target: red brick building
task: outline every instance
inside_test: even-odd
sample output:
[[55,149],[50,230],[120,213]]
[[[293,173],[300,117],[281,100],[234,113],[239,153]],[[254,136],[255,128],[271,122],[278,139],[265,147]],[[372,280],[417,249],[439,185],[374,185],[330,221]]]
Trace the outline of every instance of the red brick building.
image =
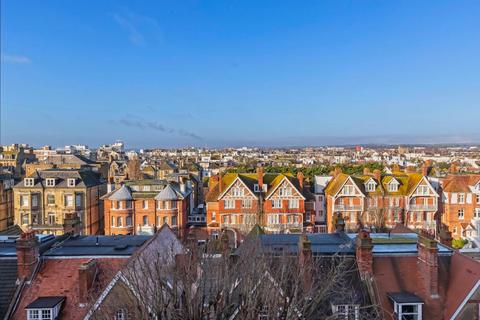
[[207,227],[210,233],[216,234],[223,229],[233,229],[245,233],[249,232],[256,223],[263,227],[266,232],[276,233],[291,232],[301,232],[312,227],[314,222],[314,200],[313,195],[304,184],[304,178],[300,172],[297,177],[290,174],[264,173],[260,167],[255,174],[246,174],[227,173],[221,177],[217,176],[211,177],[209,184],[209,190],[206,196],[207,210]]
[[193,194],[191,188],[188,184],[182,183],[169,182],[162,180],[143,180],[139,181],[130,181],[113,191],[103,197],[104,201],[105,215],[105,235],[148,234],[146,235],[154,234],[162,225],[167,224],[174,230],[178,231],[180,237],[184,237],[186,230],[187,218],[193,204]]
[[480,175],[470,175],[451,175],[441,180],[443,192],[443,205],[444,211],[442,217],[442,223],[447,226],[454,239],[473,237],[478,237],[480,233]]
[[328,232],[333,232],[337,217],[342,217],[348,230],[354,231],[361,227],[392,227],[399,223],[414,229],[422,229],[432,233],[436,233],[438,214],[439,195],[427,177],[422,173],[394,171],[390,174],[382,174],[378,169],[371,173],[367,170],[361,175],[350,175],[344,174],[337,170],[325,190],[327,209],[327,226]]

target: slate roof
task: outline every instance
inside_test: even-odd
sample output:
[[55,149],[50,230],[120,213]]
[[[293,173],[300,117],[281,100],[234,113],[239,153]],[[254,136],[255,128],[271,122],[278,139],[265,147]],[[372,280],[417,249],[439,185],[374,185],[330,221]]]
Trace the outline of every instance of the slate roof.
[[[354,241],[345,234],[341,233],[322,234],[318,233],[319,234],[307,234],[307,238],[311,243],[312,253],[317,255],[338,253],[351,255],[355,255],[355,248]],[[260,234],[259,237],[261,244],[266,248],[276,251],[280,248],[283,252],[298,253],[298,245],[301,234]]]
[[87,165],[95,164],[97,163],[85,157],[80,155],[64,154],[57,154],[55,155],[50,155],[45,158],[41,163],[55,164],[58,165],[64,164],[68,164]]
[[68,188],[68,179],[75,179],[76,181],[75,187],[91,187],[99,185],[102,183],[96,173],[90,171],[86,171],[73,169],[47,169],[45,170],[37,171],[32,174],[27,178],[34,178],[34,187],[29,187],[25,186],[25,180],[23,179],[15,185],[15,188],[42,188],[46,187],[45,182],[46,178],[52,178],[56,179],[54,188]]
[[52,308],[65,301],[65,296],[48,296],[46,297],[40,297],[28,305],[27,304],[26,309],[37,309]]
[[3,319],[15,292],[16,288],[17,268],[17,261],[16,257],[11,259],[0,259],[0,319]]
[[399,303],[423,303],[422,299],[416,295],[408,292],[395,292],[393,293],[388,293],[387,296],[393,301]]
[[72,237],[60,243],[44,253],[44,257],[76,256],[129,256],[149,239],[151,236],[78,236],[76,237]]
[[175,191],[171,185],[169,183],[155,198],[155,200],[164,201],[174,200],[178,200],[183,199],[183,196]]
[[129,189],[126,185],[122,185],[119,189],[116,190],[108,196],[108,199],[111,200],[119,201],[120,200],[132,200],[133,198],[131,193]]

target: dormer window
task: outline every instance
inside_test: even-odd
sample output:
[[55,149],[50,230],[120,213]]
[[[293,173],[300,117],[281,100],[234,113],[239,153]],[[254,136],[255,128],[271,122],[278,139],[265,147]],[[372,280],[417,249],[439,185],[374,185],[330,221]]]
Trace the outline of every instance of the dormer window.
[[40,297],[31,303],[26,307],[27,317],[28,320],[50,320],[57,319],[60,312],[61,307],[66,297],[60,296],[50,296],[48,297]]
[[394,304],[394,309],[395,319],[401,320],[406,319],[413,319],[422,320],[422,309],[424,303],[419,297],[414,294],[407,292],[397,292],[395,293],[387,293],[387,295]]
[[392,180],[388,185],[388,191],[391,192],[397,192],[399,188],[399,184],[396,180]]
[[48,178],[44,181],[46,181],[46,186],[49,187],[54,187],[55,185],[55,179],[53,178]]
[[67,186],[70,187],[75,187],[75,184],[76,180],[72,178],[69,178],[67,181]]
[[25,178],[24,181],[24,186],[27,187],[33,187],[34,185],[34,178]]
[[376,187],[376,183],[372,181],[368,181],[370,182],[366,183],[365,187],[367,192],[374,192]]

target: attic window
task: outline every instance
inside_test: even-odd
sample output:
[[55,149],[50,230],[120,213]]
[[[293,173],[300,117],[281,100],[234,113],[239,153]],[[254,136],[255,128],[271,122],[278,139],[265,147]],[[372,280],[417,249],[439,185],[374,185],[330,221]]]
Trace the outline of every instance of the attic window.
[[254,192],[259,192],[260,190],[259,186],[260,185],[256,184],[254,186]]
[[55,179],[53,178],[47,178],[46,181],[46,186],[49,187],[54,187],[55,185]]
[[32,178],[25,178],[24,181],[24,185],[27,187],[33,187],[34,185],[34,179]]
[[75,187],[75,179],[71,178],[70,177],[67,181],[68,188],[69,187]]
[[367,183],[366,186],[366,191],[369,192],[374,192],[375,190],[376,184],[373,182],[371,181]]
[[397,181],[393,180],[388,184],[388,191],[391,192],[397,192],[399,187],[399,185]]
[[347,319],[358,320],[359,318],[359,305],[352,304],[348,304],[346,305],[332,305],[332,311],[335,316],[337,316],[337,319]]
[[49,320],[58,319],[59,311],[60,313],[61,306],[65,299],[62,295],[57,297],[53,296],[51,297],[40,297],[26,307],[27,317],[28,320]]

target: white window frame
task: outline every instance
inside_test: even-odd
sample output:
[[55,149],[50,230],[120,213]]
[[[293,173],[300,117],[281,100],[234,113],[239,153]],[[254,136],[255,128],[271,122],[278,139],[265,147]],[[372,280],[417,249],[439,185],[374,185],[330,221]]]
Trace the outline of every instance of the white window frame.
[[24,181],[24,186],[27,187],[33,187],[34,185],[34,178],[25,178]]
[[458,209],[457,213],[459,221],[460,220],[464,220],[464,216],[465,212],[463,208],[459,209]]
[[348,195],[353,195],[355,190],[353,185],[345,185],[342,190],[343,194]]
[[366,186],[366,191],[369,192],[374,192],[375,190],[376,184],[371,181],[367,183]]
[[[25,194],[21,194],[20,197],[20,206],[23,207],[29,207],[29,201],[30,203],[29,196],[30,195]],[[26,198],[26,202],[25,200]]]
[[224,199],[224,208],[227,209],[234,209],[235,207],[235,201],[232,199]]
[[458,193],[458,204],[465,204],[465,193]]
[[480,208],[475,208],[474,211],[474,218],[479,219],[480,219]]
[[148,209],[148,200],[143,200],[142,205],[142,209]]
[[388,185],[388,191],[391,192],[397,192],[398,190],[398,183],[392,182],[391,181]]
[[[64,194],[64,203],[65,207],[74,207],[75,203],[75,199],[74,194]],[[71,202],[67,200],[69,199],[71,198]]]
[[45,182],[46,187],[54,187],[55,185],[55,179],[53,178],[47,178],[46,177]]
[[281,209],[283,207],[283,203],[282,203],[281,199],[273,199],[271,200],[272,208],[275,209]]
[[299,199],[289,199],[288,205],[289,209],[298,209],[299,207]]
[[70,178],[68,179],[67,180],[67,186],[70,187],[75,187],[76,183],[75,185],[76,179]]
[[252,208],[252,199],[243,199],[242,202],[242,208]]
[[[359,305],[353,304],[346,304],[342,305],[332,305],[332,313],[338,317],[335,319],[351,319],[352,314],[353,315],[355,320],[359,320]],[[353,311],[353,314],[350,313]]]

